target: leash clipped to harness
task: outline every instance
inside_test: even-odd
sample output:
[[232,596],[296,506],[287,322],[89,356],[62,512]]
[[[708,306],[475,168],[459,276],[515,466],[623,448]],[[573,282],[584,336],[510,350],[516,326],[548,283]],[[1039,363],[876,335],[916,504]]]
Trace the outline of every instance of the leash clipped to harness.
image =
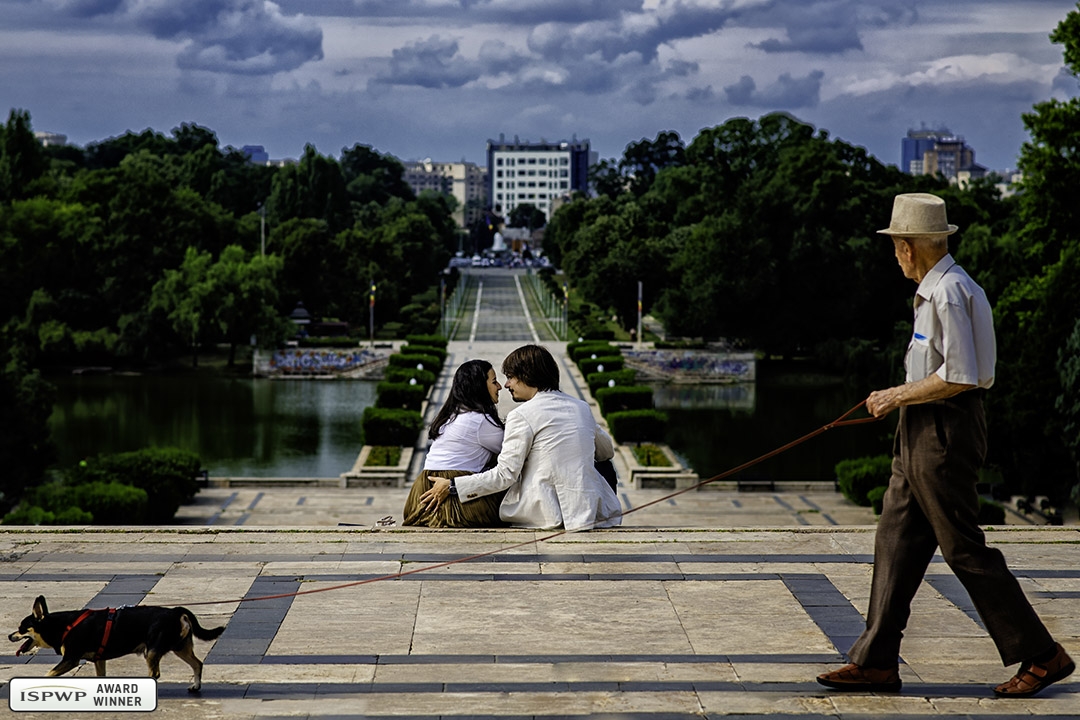
[[722,473],[690,486],[612,516],[600,519],[585,527],[573,530],[561,530],[542,537],[476,554],[395,573],[337,585],[287,593],[225,600],[190,602],[186,606],[225,604],[251,602],[285,598],[344,589],[381,581],[399,579],[407,576],[474,560],[548,541],[566,535],[591,529],[601,522],[617,517],[622,517],[726,478],[785,452],[831,429],[875,422],[882,419],[878,417],[848,418],[866,404],[864,400],[836,419],[803,436],[765,454]]

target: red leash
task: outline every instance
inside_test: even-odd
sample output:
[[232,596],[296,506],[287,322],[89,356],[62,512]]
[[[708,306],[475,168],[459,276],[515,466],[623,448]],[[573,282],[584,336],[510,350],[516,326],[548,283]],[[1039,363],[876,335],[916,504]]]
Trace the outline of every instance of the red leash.
[[[612,519],[609,516],[577,530],[561,530],[542,537],[464,557],[395,573],[327,587],[272,595],[225,600],[184,603],[185,607],[190,606],[249,602],[300,596],[336,590],[405,577],[414,574],[475,560],[551,540],[569,534],[591,529],[600,522]],[[713,477],[620,513],[613,517],[622,517],[717,481],[724,479],[782,453],[831,429],[879,421],[879,417],[868,417],[853,419],[846,419],[864,405],[864,400],[833,421],[805,435],[761,456]]]

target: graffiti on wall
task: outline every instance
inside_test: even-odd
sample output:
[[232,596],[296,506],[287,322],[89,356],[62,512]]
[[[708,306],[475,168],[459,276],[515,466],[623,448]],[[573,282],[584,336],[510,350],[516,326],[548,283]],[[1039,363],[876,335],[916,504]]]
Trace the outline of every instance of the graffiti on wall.
[[351,370],[369,363],[382,356],[368,349],[318,349],[286,348],[275,350],[269,359],[267,368],[270,374],[301,375],[334,374]]
[[753,381],[755,374],[755,363],[752,355],[704,352],[699,351],[647,350],[623,351],[627,361],[665,375],[680,375],[730,379],[738,381]]

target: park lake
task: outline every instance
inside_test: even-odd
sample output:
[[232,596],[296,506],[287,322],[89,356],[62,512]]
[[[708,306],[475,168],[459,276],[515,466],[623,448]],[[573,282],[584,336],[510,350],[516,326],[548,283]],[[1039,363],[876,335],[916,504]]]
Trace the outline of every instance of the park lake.
[[[61,469],[96,454],[128,451],[150,446],[173,446],[197,452],[211,476],[248,477],[337,477],[351,467],[360,449],[360,416],[375,400],[375,382],[338,380],[271,380],[203,374],[89,375],[50,378],[58,390],[51,425]],[[837,418],[863,399],[865,392],[840,383],[764,377],[753,384],[713,385],[668,384],[655,387],[655,403],[670,416],[665,442],[705,480],[800,437]],[[885,422],[830,430],[798,447],[740,473],[735,480],[832,480],[837,460],[887,452],[894,421]]]

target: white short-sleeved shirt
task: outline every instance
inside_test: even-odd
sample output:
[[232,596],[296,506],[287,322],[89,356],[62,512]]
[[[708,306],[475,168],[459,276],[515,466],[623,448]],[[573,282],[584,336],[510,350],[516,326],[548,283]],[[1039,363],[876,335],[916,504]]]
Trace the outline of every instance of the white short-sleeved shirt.
[[485,469],[490,463],[492,456],[500,452],[503,440],[503,428],[495,426],[487,416],[478,412],[465,412],[452,417],[441,429],[439,436],[431,445],[425,458],[424,470],[459,470],[473,472],[479,472]]
[[982,288],[947,253],[920,282],[915,298],[913,335],[905,358],[906,380],[913,383],[936,373],[945,382],[988,388],[993,385],[996,359],[996,344],[991,307]]

